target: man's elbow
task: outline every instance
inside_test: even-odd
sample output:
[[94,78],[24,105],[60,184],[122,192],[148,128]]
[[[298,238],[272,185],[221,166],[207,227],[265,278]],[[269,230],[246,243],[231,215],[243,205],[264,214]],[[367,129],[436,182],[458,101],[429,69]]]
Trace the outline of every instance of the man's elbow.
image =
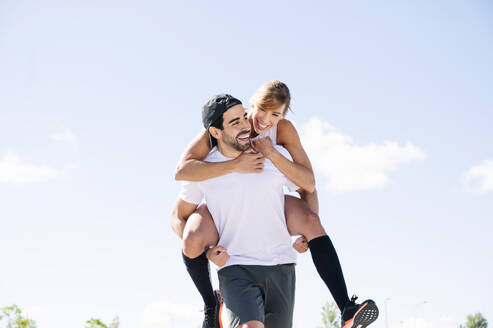
[[316,188],[315,183],[312,184],[308,186],[305,186],[298,191],[298,192],[301,196],[302,194],[305,195],[315,194],[316,192]]
[[170,224],[173,229],[174,229],[179,220],[178,218],[176,209],[173,209],[169,215],[170,220]]
[[315,185],[311,186],[309,188],[305,189],[306,192],[310,194],[314,193],[316,189],[315,186]]
[[177,214],[177,213],[173,211],[170,216],[170,225],[173,231],[181,238],[182,238],[184,229],[184,220],[180,219]]
[[307,185],[303,188],[306,192],[310,193],[314,193],[316,189],[315,180],[316,179],[312,178]]

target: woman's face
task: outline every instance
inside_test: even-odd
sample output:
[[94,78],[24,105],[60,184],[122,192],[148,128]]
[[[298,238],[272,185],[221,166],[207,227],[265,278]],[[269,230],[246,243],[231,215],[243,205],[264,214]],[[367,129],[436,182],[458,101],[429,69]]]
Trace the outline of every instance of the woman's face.
[[277,125],[280,120],[283,119],[283,114],[285,109],[285,105],[282,105],[278,108],[271,110],[266,110],[254,105],[252,109],[252,124],[254,129],[257,134],[261,134],[264,133],[274,126]]

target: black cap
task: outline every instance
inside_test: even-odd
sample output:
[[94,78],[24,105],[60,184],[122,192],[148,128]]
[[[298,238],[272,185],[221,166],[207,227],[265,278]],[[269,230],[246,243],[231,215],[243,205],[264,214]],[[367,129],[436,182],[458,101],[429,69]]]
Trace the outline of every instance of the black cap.
[[[222,115],[226,111],[230,108],[237,105],[242,104],[242,102],[236,98],[228,94],[218,94],[209,99],[203,106],[202,115],[202,121],[205,128],[208,132],[212,124],[218,120]],[[217,146],[217,140],[210,135],[211,147]]]

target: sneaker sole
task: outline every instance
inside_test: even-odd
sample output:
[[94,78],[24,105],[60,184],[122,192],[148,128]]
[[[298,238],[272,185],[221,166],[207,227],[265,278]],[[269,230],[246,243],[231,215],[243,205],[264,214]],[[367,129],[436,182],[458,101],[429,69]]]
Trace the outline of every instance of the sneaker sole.
[[220,306],[218,312],[218,318],[219,328],[223,328],[222,319],[222,312],[224,303],[222,297],[219,290],[215,290],[215,293],[216,299],[220,304]]
[[375,302],[371,300],[368,300],[364,302],[362,307],[358,311],[355,315],[353,321],[353,325],[350,327],[357,328],[364,328],[372,323],[377,320],[379,313],[378,307],[376,306]]

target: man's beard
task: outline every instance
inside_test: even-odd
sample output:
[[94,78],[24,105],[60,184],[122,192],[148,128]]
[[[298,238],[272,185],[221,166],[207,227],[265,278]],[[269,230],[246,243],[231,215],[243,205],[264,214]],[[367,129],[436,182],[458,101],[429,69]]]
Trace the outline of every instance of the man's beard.
[[225,144],[234,149],[238,151],[244,151],[248,150],[251,146],[250,142],[247,142],[249,143],[243,145],[238,142],[238,137],[244,136],[248,136],[250,135],[250,131],[243,131],[239,133],[234,137],[231,137],[225,134],[223,134],[223,138],[222,139]]

